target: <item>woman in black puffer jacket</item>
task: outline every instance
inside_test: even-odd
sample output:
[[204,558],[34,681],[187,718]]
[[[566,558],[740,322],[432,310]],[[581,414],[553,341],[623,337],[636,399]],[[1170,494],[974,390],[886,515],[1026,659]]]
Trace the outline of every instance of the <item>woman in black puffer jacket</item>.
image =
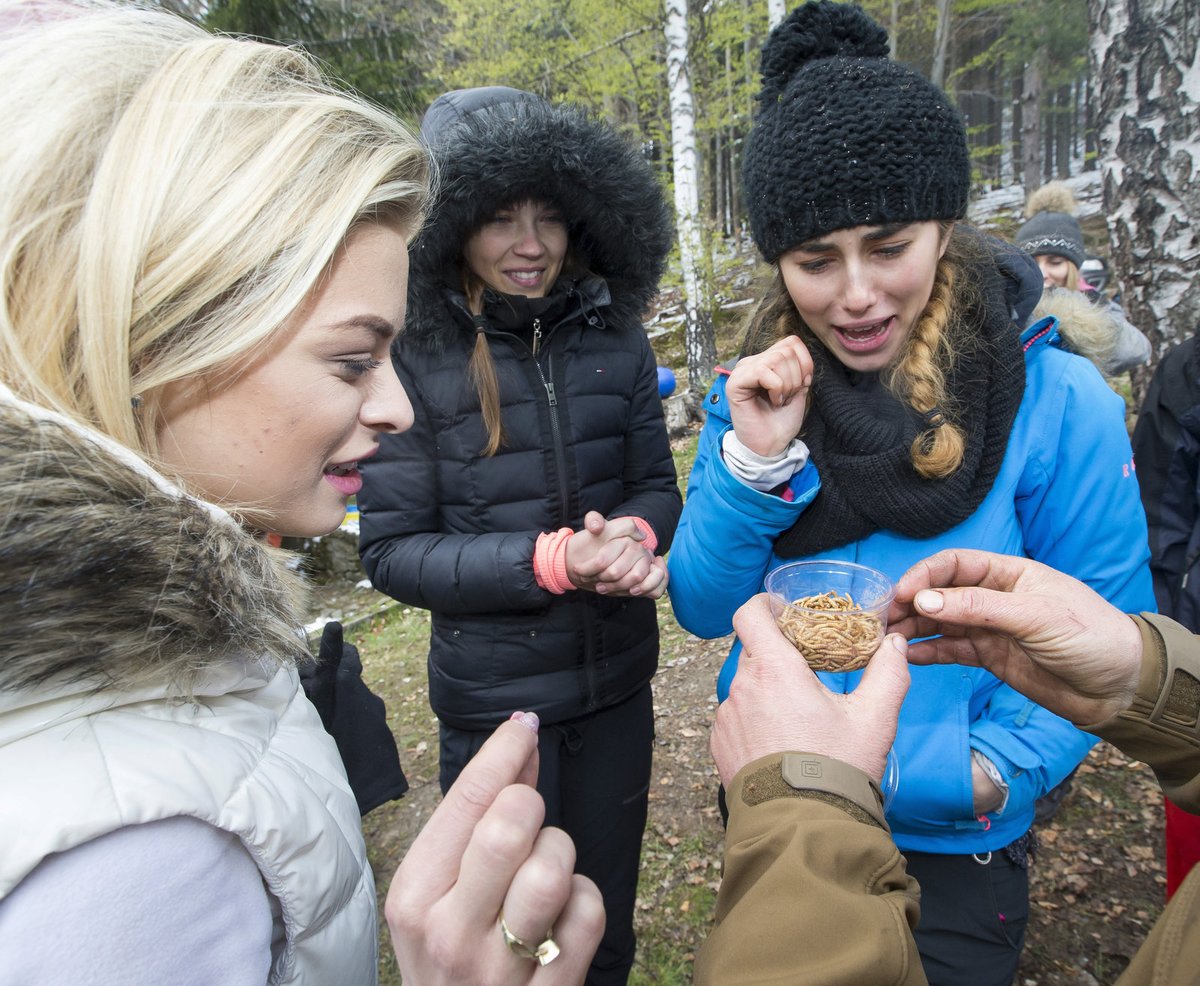
[[657,390],[656,364],[639,316],[656,289],[671,239],[669,213],[653,174],[635,148],[581,111],[497,87],[448,93],[433,103],[422,133],[439,165],[441,190],[429,224],[412,246],[406,330],[393,348],[394,363],[414,406],[417,423],[403,435],[385,437],[378,457],[363,466],[360,551],[375,587],[403,602],[432,610],[429,668],[430,702],[441,723],[441,785],[445,791],[493,730],[516,709],[536,711],[541,720],[539,789],[547,804],[546,822],[566,829],[578,847],[578,871],[594,879],[604,894],[609,923],[587,982],[625,983],[634,953],[632,915],[651,764],[653,717],[649,683],[658,663],[656,603],[667,583],[663,560],[682,507]]

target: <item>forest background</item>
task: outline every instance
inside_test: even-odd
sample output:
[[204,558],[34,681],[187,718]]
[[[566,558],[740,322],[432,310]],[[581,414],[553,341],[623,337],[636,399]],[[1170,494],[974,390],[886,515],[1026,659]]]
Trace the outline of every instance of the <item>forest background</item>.
[[[676,206],[679,241],[667,281],[682,288],[686,341],[682,390],[695,408],[716,356],[713,327],[719,259],[747,237],[740,178],[742,148],[753,117],[761,44],[792,4],[779,0],[160,0],[213,29],[303,46],[322,61],[336,78],[416,125],[431,99],[450,89],[501,83],[581,104],[629,135],[658,170]],[[1200,0],[862,0],[862,6],[888,29],[895,56],[948,90],[966,120],[977,194],[1014,185],[1025,195],[1048,180],[1099,171],[1107,235],[1094,248],[1111,257],[1114,281],[1130,318],[1155,344],[1152,366],[1133,375],[1135,401],[1162,353],[1200,326],[1200,131]]]

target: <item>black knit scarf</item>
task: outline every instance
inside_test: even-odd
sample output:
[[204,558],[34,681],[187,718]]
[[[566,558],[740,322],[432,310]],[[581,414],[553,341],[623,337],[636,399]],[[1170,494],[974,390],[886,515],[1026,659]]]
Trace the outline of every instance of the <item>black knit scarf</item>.
[[1024,392],[1025,371],[1018,326],[1014,326],[999,275],[980,286],[980,302],[965,312],[953,342],[955,360],[947,378],[947,416],[966,433],[963,463],[951,476],[935,480],[922,478],[911,465],[910,448],[914,437],[926,427],[920,415],[897,400],[875,378],[850,372],[817,341],[806,337],[815,365],[811,402],[801,433],[821,477],[821,491],[796,522],[775,540],[775,553],[784,558],[807,556],[860,540],[880,528],[921,540],[942,533],[969,517],[990,491],[1006,451],[1009,434]]

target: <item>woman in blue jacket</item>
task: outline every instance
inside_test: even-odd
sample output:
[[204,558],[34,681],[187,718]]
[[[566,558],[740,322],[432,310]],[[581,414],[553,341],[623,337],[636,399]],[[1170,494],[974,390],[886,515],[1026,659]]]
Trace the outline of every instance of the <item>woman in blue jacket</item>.
[[[800,557],[861,561],[897,579],[911,564],[945,547],[972,547],[1032,557],[1080,578],[1127,612],[1153,608],[1141,509],[1120,402],[1089,362],[1058,349],[1057,323],[1050,317],[1021,330],[1041,292],[1041,275],[1029,257],[963,226],[971,175],[962,121],[939,89],[889,58],[886,33],[857,8],[822,2],[803,5],[773,32],[763,52],[763,90],[743,169],[755,241],[778,275],[750,322],[741,360],[718,377],[706,400],[707,416],[669,564],[671,598],[680,624],[704,638],[728,634],[735,609],[759,590],[769,569]],[[1036,798],[1065,778],[1094,741],[977,668],[916,667],[895,744],[902,779],[888,816],[893,835],[923,889],[918,941],[930,983],[1011,983],[1028,918],[1026,838]],[[853,690],[859,673],[821,676],[835,690]],[[721,675],[718,693],[723,699],[736,669],[736,645]]]

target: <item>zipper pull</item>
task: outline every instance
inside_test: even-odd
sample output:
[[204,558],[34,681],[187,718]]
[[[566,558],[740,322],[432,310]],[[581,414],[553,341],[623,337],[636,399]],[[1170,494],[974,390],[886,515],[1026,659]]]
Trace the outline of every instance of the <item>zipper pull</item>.
[[533,320],[533,329],[532,352],[535,357],[537,355],[542,334],[540,317]]
[[555,387],[553,381],[546,381],[546,389],[549,400],[549,405],[553,407],[557,406],[557,401]]

